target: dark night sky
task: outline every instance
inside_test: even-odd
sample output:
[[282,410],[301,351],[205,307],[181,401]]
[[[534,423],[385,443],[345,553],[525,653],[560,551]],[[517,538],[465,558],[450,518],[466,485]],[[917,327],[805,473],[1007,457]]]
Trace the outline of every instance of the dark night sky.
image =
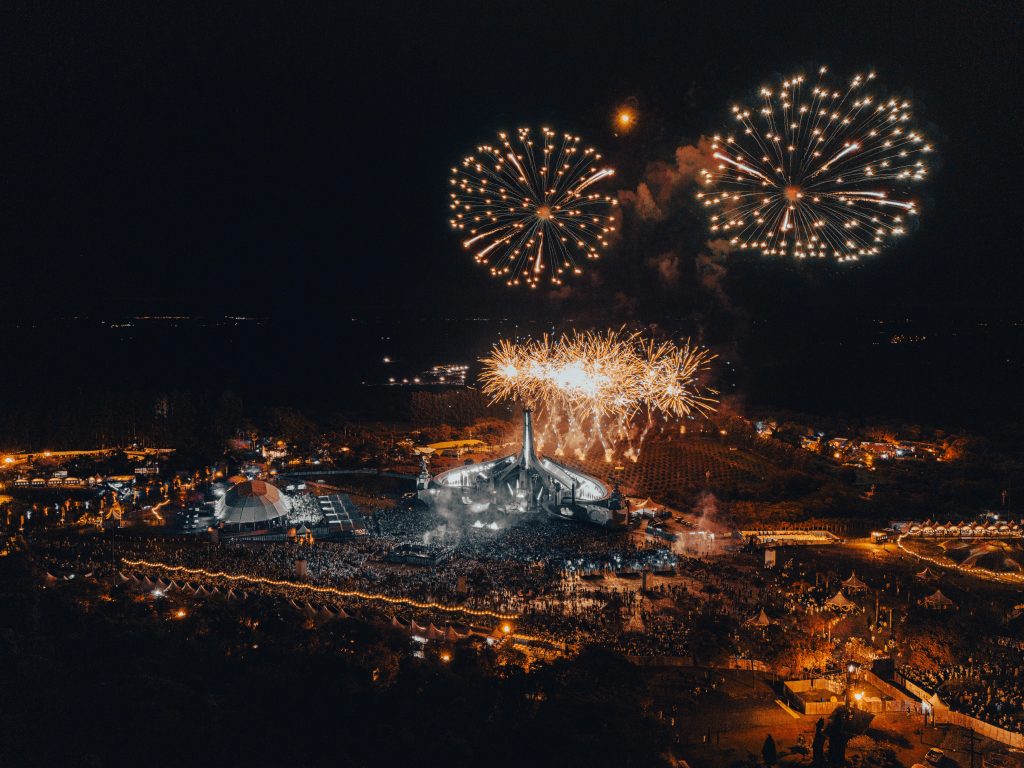
[[[34,0],[5,4],[0,23],[3,159],[0,225],[3,268],[2,313],[152,311],[299,313],[314,305],[377,314],[414,305],[424,314],[568,312],[545,296],[523,297],[488,279],[462,251],[446,224],[447,170],[460,156],[501,128],[544,123],[581,134],[615,161],[621,187],[635,187],[646,162],[671,158],[674,147],[721,128],[730,100],[746,95],[774,74],[821,62],[844,74],[876,67],[881,82],[914,98],[917,118],[939,147],[940,161],[927,191],[920,229],[871,265],[806,273],[792,265],[736,264],[729,286],[746,317],[782,313],[794,305],[817,312],[1015,317],[1024,279],[1020,264],[1020,4],[1011,2],[958,4],[932,2],[772,4],[650,2],[524,3],[251,2],[247,3],[55,3]],[[646,315],[686,314],[686,306],[709,301],[690,280],[668,289],[652,280],[644,260],[660,247],[626,220],[623,242],[602,261],[603,279],[625,287]],[[639,102],[643,128],[625,141],[612,136],[609,115],[628,96]],[[693,219],[679,222],[687,241],[699,245],[702,225]],[[572,311],[585,311],[587,282],[577,284]]]

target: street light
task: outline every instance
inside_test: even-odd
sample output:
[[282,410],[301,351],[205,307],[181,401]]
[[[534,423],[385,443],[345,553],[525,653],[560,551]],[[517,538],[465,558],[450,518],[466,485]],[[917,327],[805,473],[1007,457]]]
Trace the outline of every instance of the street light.
[[859,670],[861,665],[851,660],[847,665],[846,672],[847,670],[846,680],[845,703],[848,712],[849,714],[851,703],[851,688],[852,676]]

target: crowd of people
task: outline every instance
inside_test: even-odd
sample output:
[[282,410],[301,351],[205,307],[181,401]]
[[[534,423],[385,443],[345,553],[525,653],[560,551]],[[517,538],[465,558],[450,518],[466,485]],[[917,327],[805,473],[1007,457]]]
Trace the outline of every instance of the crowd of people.
[[[615,532],[547,517],[495,517],[484,520],[460,520],[435,510],[394,507],[377,511],[368,522],[369,535],[338,541],[210,541],[206,537],[136,535],[132,533],[63,536],[54,532],[32,543],[48,571],[105,574],[124,569],[124,561],[147,560],[199,569],[288,581],[284,586],[259,587],[299,601],[313,599],[305,584],[516,616],[517,631],[571,647],[598,644],[631,656],[685,657],[719,662],[730,656],[761,659],[794,675],[826,674],[837,666],[837,659],[896,653],[921,632],[909,633],[901,641],[875,598],[888,602],[907,593],[914,581],[881,567],[857,580],[860,592],[850,592],[854,607],[839,611],[828,603],[851,574],[802,552],[773,569],[762,568],[756,557],[700,558],[676,555],[669,544],[636,531]],[[1024,666],[1004,653],[929,670],[905,666],[907,676],[957,710],[1012,731],[1024,728]],[[428,567],[389,562],[388,554],[407,544],[420,544],[436,555]],[[391,606],[388,612],[439,626],[456,620],[457,613]],[[871,637],[871,648],[851,647],[853,636]],[[345,609],[368,607],[371,602],[345,598]],[[902,620],[919,609],[906,599]],[[210,580],[223,590],[232,585]]]
[[1024,733],[1024,664],[991,659],[976,660],[972,657],[965,663],[944,665],[935,670],[926,670],[919,667],[907,665],[901,666],[900,671],[904,676],[925,691],[938,694],[941,701],[951,708],[1007,730]]

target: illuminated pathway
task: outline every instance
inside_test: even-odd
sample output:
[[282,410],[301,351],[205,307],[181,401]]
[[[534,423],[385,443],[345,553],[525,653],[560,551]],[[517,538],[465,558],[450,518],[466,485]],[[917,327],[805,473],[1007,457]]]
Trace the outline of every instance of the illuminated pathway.
[[458,606],[454,606],[431,602],[422,602],[407,598],[395,597],[352,590],[344,590],[328,586],[320,586],[298,582],[237,574],[171,565],[152,561],[123,559],[122,563],[131,566],[160,569],[168,572],[225,579],[233,582],[304,589],[315,593],[405,605],[419,609],[437,610],[452,613],[461,613],[476,617],[488,617],[503,621],[511,621],[519,618],[517,614],[507,614]]
[[965,566],[947,562],[918,553],[904,546],[901,540],[909,534],[903,533],[896,540],[897,545],[900,549],[916,558],[949,570],[953,570],[980,578],[1011,584],[1019,585],[1024,584],[1024,574],[1018,573],[1000,573],[979,567]]

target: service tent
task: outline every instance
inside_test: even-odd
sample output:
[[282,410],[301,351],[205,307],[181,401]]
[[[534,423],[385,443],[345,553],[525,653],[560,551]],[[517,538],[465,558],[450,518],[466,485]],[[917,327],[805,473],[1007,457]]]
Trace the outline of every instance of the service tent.
[[849,578],[842,582],[844,588],[845,588],[852,592],[859,592],[868,590],[868,585],[859,579],[854,572]]
[[943,594],[939,588],[933,594],[924,598],[923,603],[925,607],[937,610],[947,610],[956,607],[955,602]]
[[849,600],[840,589],[833,597],[826,601],[825,605],[831,608],[844,611],[853,609],[857,607],[855,603]]
[[771,621],[762,607],[757,615],[747,620],[747,624],[763,628],[771,625]]

